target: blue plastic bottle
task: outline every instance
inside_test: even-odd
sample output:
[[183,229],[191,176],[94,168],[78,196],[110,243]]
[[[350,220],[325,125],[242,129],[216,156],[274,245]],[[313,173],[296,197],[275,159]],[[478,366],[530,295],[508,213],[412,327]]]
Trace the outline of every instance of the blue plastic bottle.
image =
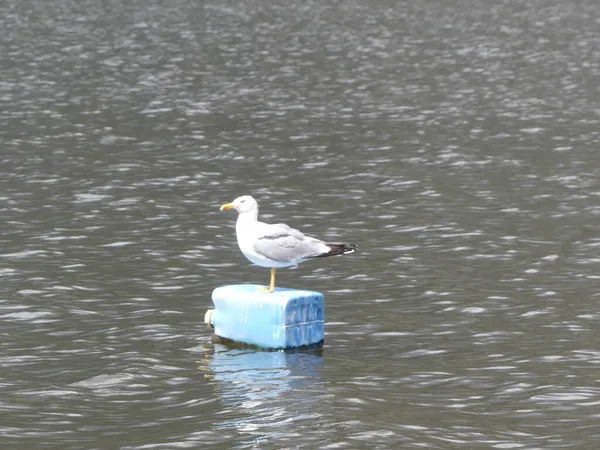
[[322,345],[324,338],[324,295],[315,291],[278,288],[272,293],[258,292],[260,286],[247,284],[222,286],[213,290],[212,299],[216,309],[207,311],[205,321],[213,327],[217,336],[239,342],[270,349],[287,349]]

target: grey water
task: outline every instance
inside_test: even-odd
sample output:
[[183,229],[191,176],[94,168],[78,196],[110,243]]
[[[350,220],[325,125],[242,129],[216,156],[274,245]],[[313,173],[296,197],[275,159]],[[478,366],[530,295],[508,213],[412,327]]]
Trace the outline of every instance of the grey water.
[[[6,0],[0,4],[0,447],[4,449],[411,449],[521,449],[596,448],[600,435],[600,89],[600,2],[548,0],[304,1],[142,1]],[[258,198],[263,220],[284,222],[320,239],[358,244],[357,254],[313,262],[278,272],[278,286],[315,289],[326,295],[326,335],[323,351],[290,353],[233,348],[214,343],[203,321],[214,287],[232,283],[268,283],[269,271],[250,265],[236,248],[233,212],[219,213],[219,206],[244,193]]]

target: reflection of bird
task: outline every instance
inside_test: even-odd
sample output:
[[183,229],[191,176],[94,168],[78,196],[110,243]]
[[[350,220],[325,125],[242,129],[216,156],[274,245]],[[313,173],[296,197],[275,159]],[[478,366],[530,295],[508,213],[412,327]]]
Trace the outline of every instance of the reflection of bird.
[[285,224],[268,224],[258,221],[258,204],[252,196],[242,196],[237,198],[233,202],[222,205],[220,211],[234,209],[239,213],[236,225],[236,232],[239,248],[247,259],[259,266],[271,268],[271,279],[269,288],[261,288],[265,292],[273,292],[275,288],[275,280],[276,268],[282,268],[296,265],[314,258],[346,254],[355,252],[356,246],[352,244],[328,244],[315,238],[309,237]]

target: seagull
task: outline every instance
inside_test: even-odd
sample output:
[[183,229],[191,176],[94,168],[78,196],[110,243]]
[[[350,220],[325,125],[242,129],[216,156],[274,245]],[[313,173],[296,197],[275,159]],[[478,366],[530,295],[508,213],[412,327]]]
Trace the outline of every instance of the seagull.
[[220,210],[224,211],[233,209],[237,211],[236,233],[238,245],[244,256],[255,265],[271,269],[270,286],[260,288],[261,292],[272,293],[275,289],[276,269],[298,265],[303,262],[316,258],[354,253],[357,245],[351,244],[331,244],[305,235],[301,232],[282,223],[274,224],[267,224],[258,220],[258,202],[250,195],[245,195],[221,206]]

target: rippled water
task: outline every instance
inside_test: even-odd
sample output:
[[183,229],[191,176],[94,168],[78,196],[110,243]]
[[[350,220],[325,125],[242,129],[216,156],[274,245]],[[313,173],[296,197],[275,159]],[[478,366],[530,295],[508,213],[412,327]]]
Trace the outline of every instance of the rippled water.
[[[332,2],[119,2],[10,0],[0,5],[2,36],[0,91],[0,208],[3,220],[0,257],[0,447],[13,449],[332,448],[594,448],[600,436],[599,237],[600,159],[599,148],[600,6],[595,2],[522,1]],[[259,200],[263,219],[282,221],[324,239],[358,243],[359,253],[280,272],[281,286],[315,288],[325,293],[327,305],[326,346],[319,352],[289,353],[234,349],[211,343],[211,331],[202,324],[213,288],[231,282],[268,282],[268,271],[248,265],[234,244],[234,214],[219,213],[219,205],[247,192]]]

